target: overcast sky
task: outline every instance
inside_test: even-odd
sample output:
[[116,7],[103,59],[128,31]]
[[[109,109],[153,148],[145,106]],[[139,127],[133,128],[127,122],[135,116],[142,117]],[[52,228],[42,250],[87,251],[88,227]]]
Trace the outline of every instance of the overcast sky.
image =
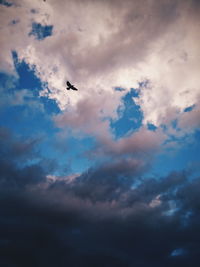
[[[200,199],[200,59],[200,2],[196,0],[58,0],[16,0],[10,1],[0,0],[0,7],[0,158],[0,265],[8,267],[38,266],[59,267],[65,266],[76,267],[103,266],[170,267],[199,266],[200,232],[200,219],[199,215]],[[79,90],[66,90],[67,79]]]

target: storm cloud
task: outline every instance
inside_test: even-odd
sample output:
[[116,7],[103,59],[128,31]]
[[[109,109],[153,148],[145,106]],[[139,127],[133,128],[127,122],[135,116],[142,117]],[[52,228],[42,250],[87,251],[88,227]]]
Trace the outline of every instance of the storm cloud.
[[[0,265],[5,266],[75,266],[189,266],[199,266],[198,250],[199,246],[199,208],[200,198],[198,192],[200,178],[190,179],[191,171],[174,172],[165,177],[142,177],[146,170],[138,160],[125,160],[101,164],[76,177],[72,180],[62,179],[48,180],[48,171],[43,168],[41,163],[19,169],[19,163],[25,157],[30,159],[34,153],[34,143],[17,142],[5,129],[1,129],[1,139],[4,144],[9,139],[10,151],[5,154],[1,145],[2,157],[5,163],[1,166],[1,188],[0,207],[1,217],[0,224],[1,240]],[[16,161],[15,152],[19,150],[19,157]],[[2,179],[16,182],[2,183]]]

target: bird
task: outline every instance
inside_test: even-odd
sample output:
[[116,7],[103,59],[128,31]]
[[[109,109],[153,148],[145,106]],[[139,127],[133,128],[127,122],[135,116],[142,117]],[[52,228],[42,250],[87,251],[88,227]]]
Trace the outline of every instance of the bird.
[[65,89],[69,90],[72,89],[73,90],[77,90],[75,91],[79,90],[75,87],[74,88],[74,84],[73,86],[68,80],[66,83],[68,87]]

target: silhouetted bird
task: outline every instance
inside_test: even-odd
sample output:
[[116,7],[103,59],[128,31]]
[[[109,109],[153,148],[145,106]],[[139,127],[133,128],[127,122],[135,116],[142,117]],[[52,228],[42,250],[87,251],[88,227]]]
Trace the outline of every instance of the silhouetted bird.
[[68,80],[66,83],[68,87],[65,89],[69,90],[71,89],[74,90],[78,90],[75,86],[74,88],[74,84],[73,86]]

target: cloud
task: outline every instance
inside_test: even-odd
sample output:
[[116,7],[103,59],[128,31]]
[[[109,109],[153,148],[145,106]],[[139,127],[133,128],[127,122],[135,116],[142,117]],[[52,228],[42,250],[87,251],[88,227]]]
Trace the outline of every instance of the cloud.
[[180,117],[178,126],[182,129],[186,129],[184,130],[191,132],[189,131],[193,131],[192,130],[200,127],[200,107],[198,106],[191,110],[191,111],[183,113]]
[[[84,173],[71,175],[67,177],[57,177],[52,174],[52,162],[45,167],[45,163],[37,152],[37,140],[23,140],[14,136],[5,128],[0,128],[0,163],[1,167],[0,178],[0,211],[1,215],[0,226],[1,236],[0,243],[1,249],[0,264],[9,266],[16,265],[24,266],[39,265],[57,266],[61,267],[67,264],[71,266],[95,266],[102,265],[106,262],[110,266],[130,266],[140,264],[144,266],[187,266],[191,263],[195,267],[199,265],[199,248],[198,244],[199,220],[199,207],[200,200],[198,190],[200,181],[199,177],[191,179],[192,169],[178,172],[173,172],[165,177],[148,178],[144,176],[148,170],[148,166],[141,160],[132,158],[115,158],[96,165]],[[175,256],[171,256],[179,249],[186,252]]]
[[116,105],[117,107],[120,103],[120,95],[113,92],[102,91],[98,93],[93,93],[86,98],[78,101],[76,107],[71,109],[67,109],[62,113],[56,116],[55,115],[55,120],[56,124],[60,127],[67,127],[72,129],[75,131],[82,131],[88,134],[94,134],[97,136],[109,136],[109,123],[108,118],[112,117],[115,118],[117,117]]
[[[74,194],[81,198],[91,201],[97,202],[99,201],[104,202],[109,201],[116,201],[122,194],[122,192],[126,192],[132,184],[136,176],[144,172],[146,168],[142,161],[137,160],[133,159],[123,159],[110,162],[104,163],[97,167],[92,168],[75,179],[69,184],[69,188],[64,186],[63,188],[67,190],[68,193]],[[52,188],[57,187],[62,190],[63,182],[59,182],[54,184],[53,183]]]
[[16,160],[21,158],[24,159],[26,158],[27,160],[32,158],[35,154],[36,156],[38,152],[34,151],[34,146],[40,141],[36,139],[28,140],[24,141],[24,142],[19,139],[13,137],[13,135],[7,128],[1,127],[0,128],[0,133],[1,151],[2,155],[5,160],[7,157],[10,159]]
[[[110,266],[128,266],[140,264],[144,266],[187,266],[191,263],[195,267],[199,265],[198,248],[199,217],[198,211],[199,196],[198,192],[199,177],[188,182],[188,172],[177,172],[161,179],[140,179],[140,174],[145,171],[138,161],[125,160],[120,162],[108,163],[92,169],[88,172],[78,176],[70,182],[55,179],[46,187],[35,186],[27,187],[20,186],[15,190],[2,190],[0,195],[1,227],[1,240],[0,245],[3,252],[0,256],[0,264],[27,266],[32,264],[54,266],[63,266],[67,264],[71,266],[99,266],[106,263]],[[176,202],[177,211],[170,215],[166,214],[171,208],[170,201]],[[28,179],[32,176],[40,174],[33,169],[24,176]],[[171,255],[180,248],[186,252],[175,257]],[[132,188],[133,181],[140,182],[137,186]],[[37,180],[38,186],[44,180]],[[22,181],[26,185],[26,178]],[[19,177],[23,173],[18,172]],[[15,172],[12,177],[16,177]]]
[[172,24],[170,29],[162,36],[162,40],[155,44],[156,49],[152,54],[148,56],[148,60],[149,64],[142,63],[141,68],[144,67],[146,75],[149,78],[150,82],[149,86],[142,88],[140,97],[137,102],[141,107],[144,113],[144,122],[150,121],[156,125],[165,124],[169,124],[172,120],[180,117],[186,107],[191,106],[198,103],[199,94],[200,90],[199,85],[198,68],[198,60],[199,54],[198,45],[200,40],[195,27],[198,20],[196,16],[199,11],[199,6],[193,1],[183,2],[180,6],[178,4],[178,14],[176,23]]
[[[33,96],[27,88],[14,92],[10,95],[20,75],[13,61],[12,51],[16,51],[19,61],[23,60],[32,67],[40,80],[44,90],[39,95],[56,100],[61,112],[53,118],[56,126],[67,130],[74,137],[85,135],[95,139],[95,146],[87,153],[97,164],[83,173],[58,176],[54,170],[59,171],[59,164],[42,157],[38,150],[39,139],[24,139],[16,136],[5,128],[0,128],[0,237],[0,265],[4,266],[106,266],[176,266],[199,266],[199,188],[200,180],[193,164],[189,170],[174,172],[162,177],[149,177],[148,172],[155,154],[161,151],[171,129],[163,130],[160,126],[177,120],[177,130],[181,136],[199,125],[199,14],[200,6],[198,1],[146,1],[116,1],[112,0],[104,1],[52,1],[22,1],[15,0],[11,6],[5,1],[0,5],[1,41],[0,70],[11,75],[9,79],[3,78],[1,91],[5,91],[4,95],[5,105],[23,105],[25,98]],[[138,97],[134,99],[143,114],[143,124],[136,130],[117,139],[112,130],[110,120],[117,120],[119,115],[117,111],[122,103],[122,98],[132,86],[138,91]],[[78,92],[66,91],[64,86],[67,78],[79,88]],[[43,39],[44,27],[54,27],[51,36]],[[157,126],[153,132],[147,128],[148,121]],[[31,35],[34,25],[42,25]],[[183,112],[189,106],[195,106],[191,111]],[[115,87],[124,88],[116,92]]]
[[[141,127],[136,131],[128,135],[116,140],[110,125],[110,117],[115,121],[118,117],[117,110],[115,109],[117,105],[120,106],[121,95],[114,92],[110,93],[103,91],[98,94],[95,93],[91,95],[86,99],[79,101],[74,109],[68,109],[58,115],[54,116],[54,120],[57,126],[62,129],[68,129],[69,133],[72,130],[72,134],[77,137],[85,134],[94,138],[96,142],[95,147],[87,154],[94,156],[105,155],[115,157],[130,155],[134,156],[141,155],[152,155],[160,150],[164,141],[167,137],[160,129],[153,131],[148,130],[146,127]],[[109,102],[111,98],[113,102]]]
[[[199,54],[198,44],[199,38],[197,26],[199,19],[199,4],[195,1],[164,1],[160,2],[154,1],[116,1],[86,1],[82,3],[70,0],[66,2],[62,1],[43,3],[36,1],[32,3],[14,1],[15,5],[9,7],[1,6],[2,12],[1,24],[5,26],[1,30],[1,34],[5,38],[1,41],[2,51],[1,60],[3,69],[12,71],[12,60],[9,52],[14,49],[18,52],[20,59],[24,58],[27,63],[35,65],[39,77],[48,84],[48,90],[44,90],[43,95],[56,100],[61,109],[71,106],[75,108],[80,101],[85,101],[90,93],[103,89],[109,99],[113,86],[119,86],[127,88],[137,87],[138,82],[148,77],[152,85],[148,88],[141,88],[140,96],[138,102],[144,114],[144,123],[150,122],[156,125],[167,123],[174,119],[189,105],[198,105],[196,100],[199,90],[198,60]],[[33,23],[44,25],[53,25],[54,29],[53,35],[39,42],[28,35]],[[72,80],[80,89],[81,94],[66,94],[64,89],[66,79]],[[20,23],[10,25],[9,22],[20,18]],[[111,98],[109,102],[117,108],[116,102]],[[37,10],[37,12],[30,12],[30,10]]]
[[165,140],[166,136],[160,131],[159,130],[154,132],[149,130],[144,127],[143,129],[142,126],[139,130],[131,134],[130,136],[124,137],[116,141],[112,140],[102,140],[101,145],[103,145],[103,147],[100,146],[100,150],[104,150],[106,154],[107,153],[117,156],[128,155],[143,155],[145,158],[145,155],[151,154],[151,156],[153,156],[153,152],[157,152],[161,147],[163,141]]
[[[199,38],[197,26],[199,19],[199,4],[195,1],[161,1],[128,1],[87,1],[82,2],[70,1],[26,2],[14,1],[11,7],[1,6],[2,13],[0,34],[5,37],[0,42],[2,52],[0,57],[1,69],[17,75],[14,69],[11,52],[16,51],[20,60],[24,60],[34,69],[37,76],[41,79],[43,90],[40,95],[50,99],[54,99],[63,113],[54,118],[57,126],[70,129],[76,133],[89,135],[97,140],[95,150],[91,151],[89,155],[125,156],[135,155],[138,153],[149,154],[162,149],[162,145],[167,136],[159,129],[154,132],[146,130],[146,126],[151,123],[159,127],[164,124],[170,125],[175,119],[181,131],[174,131],[174,135],[181,136],[191,128],[195,128],[199,126],[198,112],[199,108],[199,64],[198,60],[199,54],[198,44]],[[138,88],[139,96],[133,100],[138,104],[143,115],[143,124],[137,132],[129,136],[116,141],[111,129],[109,120],[118,118],[117,110],[122,103],[122,98],[131,87]],[[36,32],[42,36],[43,30],[51,26],[53,30],[48,38],[37,40],[34,35],[30,35],[33,29],[33,25],[40,25]],[[69,80],[79,88],[78,92],[66,92],[65,80]],[[23,97],[23,92],[14,94],[15,99],[21,101]],[[195,109],[186,114],[184,111],[186,107],[195,105]],[[114,91],[115,87],[126,88],[121,91]],[[145,80],[149,81],[140,85],[137,84]],[[15,20],[19,23],[10,23]]]
[[0,130],[0,147],[1,145],[0,154],[0,180],[1,188],[7,190],[12,190],[18,188],[22,188],[30,184],[36,184],[39,182],[45,181],[46,177],[46,170],[37,163],[40,159],[39,153],[36,148],[36,146],[39,141],[38,139],[32,139],[24,141],[19,139],[15,138],[9,130],[5,128],[1,127]]

